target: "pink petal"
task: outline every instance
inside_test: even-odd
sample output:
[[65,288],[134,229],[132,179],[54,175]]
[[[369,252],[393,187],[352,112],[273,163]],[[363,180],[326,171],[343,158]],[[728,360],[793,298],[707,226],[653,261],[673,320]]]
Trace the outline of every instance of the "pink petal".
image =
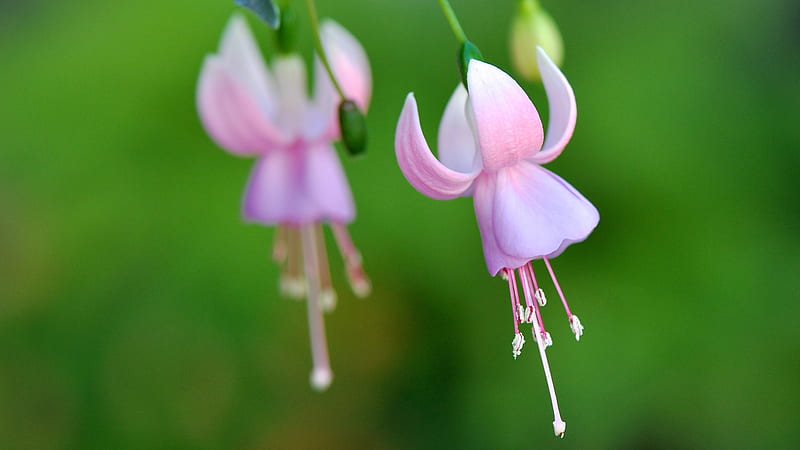
[[283,223],[300,224],[329,220],[345,223],[351,222],[355,214],[351,192],[340,163],[332,147],[328,143],[307,148],[299,148],[271,152],[260,158],[253,170],[246,190],[243,205],[243,215],[246,220],[270,225]]
[[599,220],[599,215],[595,207],[576,190],[565,181],[551,172],[533,163],[522,162],[515,167],[497,171],[497,182],[494,199],[493,223],[495,236],[498,246],[504,253],[529,260],[560,253],[567,245],[584,240],[596,226]]
[[494,213],[493,209],[496,187],[496,173],[484,174],[476,180],[474,192],[474,205],[476,217],[480,232],[485,260],[489,272],[493,277],[504,268],[517,268],[527,263],[529,259],[515,257],[507,254],[500,249],[496,240],[493,222]]
[[301,163],[295,153],[287,150],[282,150],[267,153],[258,160],[252,171],[245,193],[242,211],[244,218],[249,221],[270,225],[285,223],[298,224],[305,223],[311,215],[302,187],[301,175],[302,171]]
[[307,150],[306,184],[310,201],[316,210],[317,218],[342,223],[351,223],[355,217],[355,209],[351,191],[347,179],[335,150],[329,143],[313,146]]
[[446,107],[440,124],[437,143],[439,160],[447,167],[460,173],[471,173],[480,168],[480,160],[477,153],[474,136],[466,118],[465,109],[468,97],[466,90],[460,82],[452,95]]
[[234,14],[226,26],[219,47],[219,54],[232,74],[236,75],[243,87],[247,89],[257,101],[258,104],[272,116],[275,111],[276,92],[275,83],[267,69],[265,62],[256,42],[243,16],[239,14]]
[[515,164],[521,159],[531,156],[541,148],[543,133],[540,118],[533,104],[519,85],[510,76],[494,66],[474,59],[470,61],[467,78],[470,103],[473,113],[475,131],[485,170],[492,171]]
[[546,138],[542,151],[527,159],[538,164],[545,164],[555,159],[563,150],[571,138],[575,127],[577,112],[573,89],[563,74],[548,56],[541,47],[537,47],[537,60],[543,83],[547,94],[550,114]]
[[401,170],[411,185],[423,194],[436,199],[451,199],[457,197],[469,189],[473,181],[480,172],[464,173],[457,172],[446,167],[434,157],[424,137],[419,120],[417,105],[412,92],[407,97],[397,125],[395,140],[396,155]]
[[357,104],[363,113],[367,111],[371,94],[372,81],[370,68],[366,53],[356,38],[338,23],[329,19],[325,19],[320,26],[320,34],[324,49],[331,65],[332,69],[346,96]]
[[[366,112],[370,101],[372,82],[370,68],[366,53],[357,40],[345,29],[335,21],[326,18],[319,29],[325,51],[334,73],[346,96],[356,102],[362,112]],[[327,72],[317,56],[315,57],[314,70],[314,96],[312,106],[308,112],[305,135],[308,140],[313,141],[319,139],[335,139],[339,137],[338,107],[341,100]]]
[[232,153],[242,155],[262,153],[285,144],[288,138],[273,125],[248,91],[218,56],[208,56],[203,63],[197,89],[197,106],[201,121],[209,135],[222,147]]

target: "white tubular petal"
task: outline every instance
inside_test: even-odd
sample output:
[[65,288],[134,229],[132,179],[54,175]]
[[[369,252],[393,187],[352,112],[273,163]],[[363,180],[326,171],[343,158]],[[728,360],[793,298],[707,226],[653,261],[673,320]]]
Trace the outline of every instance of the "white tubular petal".
[[468,94],[466,90],[460,82],[452,95],[445,109],[439,128],[437,143],[439,160],[448,168],[463,173],[471,173],[481,164],[477,154],[474,136],[467,119],[465,110],[467,106]]

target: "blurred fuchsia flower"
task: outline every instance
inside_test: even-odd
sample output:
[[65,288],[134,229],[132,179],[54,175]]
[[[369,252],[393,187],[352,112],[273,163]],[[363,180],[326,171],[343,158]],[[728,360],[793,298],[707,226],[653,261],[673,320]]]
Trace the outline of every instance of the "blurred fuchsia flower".
[[[543,259],[565,308],[571,328],[578,340],[584,330],[577,316],[571,313],[548,259],[558,256],[570,244],[584,240],[598,224],[599,216],[594,206],[564,180],[540,166],[553,160],[562,152],[572,135],[576,119],[576,106],[572,88],[557,67],[542,50],[537,48],[537,60],[550,105],[550,120],[546,138],[536,109],[520,86],[509,76],[494,66],[474,59],[469,62],[466,91],[460,83],[446,107],[439,129],[438,139],[439,161],[433,156],[421,130],[414,93],[408,95],[397,126],[395,141],[398,163],[407,180],[420,192],[432,198],[445,200],[463,196],[472,196],[488,269],[491,275],[501,274],[509,284],[515,335],[512,344],[514,358],[519,355],[525,340],[519,329],[520,323],[532,323],[533,335],[538,345],[553,405],[555,434],[563,436],[566,424],[560,417],[545,349],[553,343],[542,322],[539,307],[545,305],[546,299],[535,278],[531,260]],[[525,306],[521,305],[515,270],[519,275]]]
[[[314,97],[308,97],[305,65],[301,57],[295,54],[274,56],[269,70],[244,19],[234,15],[223,33],[218,52],[206,57],[200,74],[197,91],[197,106],[203,126],[218,145],[236,156],[254,156],[258,158],[245,191],[242,210],[245,221],[277,226],[272,258],[282,266],[281,289],[284,294],[298,299],[306,295],[314,368],[311,375],[312,386],[321,390],[326,389],[332,380],[321,310],[330,311],[335,307],[336,297],[331,284],[321,225],[324,221],[329,224],[343,256],[351,286],[358,296],[367,296],[371,286],[362,269],[360,255],[353,244],[345,225],[354,220],[355,212],[351,191],[332,144],[340,135],[337,109],[341,100],[318,58],[315,63]],[[319,27],[324,48],[334,72],[346,95],[365,112],[371,93],[371,75],[366,54],[356,39],[337,23],[327,20]]]

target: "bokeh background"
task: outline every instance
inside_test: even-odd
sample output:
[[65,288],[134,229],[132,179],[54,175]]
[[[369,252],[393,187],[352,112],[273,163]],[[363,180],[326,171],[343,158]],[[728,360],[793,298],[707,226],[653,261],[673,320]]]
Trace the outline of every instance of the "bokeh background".
[[[406,93],[415,91],[427,136],[434,138],[442,110],[458,79],[454,61],[456,43],[435,1],[318,0],[320,15],[334,17],[359,38],[371,57],[375,86],[369,118],[370,146],[365,159],[342,158],[360,211],[352,232],[375,288],[369,300],[358,300],[349,292],[334,245],[329,245],[340,308],[326,320],[336,380],[327,393],[313,393],[308,384],[310,362],[304,304],[278,297],[278,270],[268,259],[273,230],[241,223],[239,201],[252,161],[224,154],[203,132],[195,110],[194,91],[203,55],[213,51],[235,5],[225,0],[109,2],[105,0],[0,2],[0,447],[10,449],[103,448],[238,448],[800,448],[800,180],[800,7],[795,0],[621,1],[544,1],[566,39],[565,71],[577,94],[580,119],[571,145],[551,167],[597,205],[602,221],[592,236],[553,262],[562,283],[587,332],[577,344],[556,301],[543,312],[556,344],[548,350],[568,431],[565,440],[553,438],[549,401],[537,353],[530,343],[519,359],[513,360],[506,285],[486,273],[470,200],[439,202],[418,194],[404,180],[395,162],[392,133]],[[452,0],[467,32],[488,60],[510,71],[506,34],[514,2]],[[300,45],[310,57],[307,19],[298,0]],[[271,33],[248,14],[266,54],[271,52]],[[522,83],[543,113],[547,108],[541,85]]]

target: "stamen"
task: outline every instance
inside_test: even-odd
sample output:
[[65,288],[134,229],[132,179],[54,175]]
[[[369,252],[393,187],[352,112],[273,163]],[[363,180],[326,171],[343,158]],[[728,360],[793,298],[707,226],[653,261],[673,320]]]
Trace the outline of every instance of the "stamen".
[[510,297],[513,323],[515,336],[512,342],[512,354],[515,359],[520,355],[522,347],[525,343],[525,339],[519,330],[518,324],[520,320],[519,312],[520,306],[516,280],[512,269],[503,269],[503,270],[507,277]]
[[310,377],[310,381],[313,388],[321,392],[328,388],[332,380],[332,376],[326,340],[323,315],[320,306],[319,296],[320,288],[318,273],[319,263],[318,246],[316,242],[316,233],[314,229],[315,225],[303,225],[300,231],[301,235],[302,251],[306,274],[306,280],[308,296],[307,305],[313,367]]
[[285,233],[286,251],[286,256],[283,263],[280,278],[280,289],[283,296],[291,298],[301,300],[305,297],[305,282],[302,270],[302,250],[300,242],[300,233],[297,227],[287,226],[282,227]]
[[544,291],[540,288],[536,288],[535,297],[539,304],[542,307],[546,305],[547,301]]
[[544,291],[539,287],[535,275],[533,268],[532,263],[529,262],[526,266],[529,272],[531,278],[533,282],[535,297],[540,306],[543,307],[546,305],[547,301]]
[[349,234],[346,228],[343,224],[332,222],[330,225],[333,231],[335,239],[342,255],[352,290],[359,297],[364,297],[368,296],[371,290],[371,284],[362,267],[362,260],[360,254],[353,244]]
[[514,338],[512,341],[512,352],[515,360],[520,354],[523,346],[525,342],[525,339],[522,333],[516,333]]
[[[535,313],[541,334],[534,336],[536,340],[543,339],[547,342],[550,342],[545,347],[552,345],[552,341],[545,329],[538,304],[532,300],[534,286],[532,286],[533,279],[532,276],[532,268],[530,262],[519,268],[520,276],[522,280],[524,293],[529,309]],[[529,322],[533,324],[533,319],[531,316]]]
[[548,258],[543,258],[554,284],[561,299],[569,320],[571,328],[576,337],[576,340],[579,340],[583,333],[583,327],[577,317],[572,314],[570,310],[560,285],[557,280],[554,272]]
[[321,225],[314,225],[316,236],[317,251],[319,259],[319,268],[320,292],[319,298],[321,307],[324,312],[331,312],[335,309],[337,301],[336,293],[332,286],[328,260],[323,231]]
[[570,320],[570,326],[572,331],[575,335],[577,342],[583,334],[584,328],[581,323],[577,315],[572,315],[569,320]]
[[[563,437],[565,432],[566,424],[561,418],[555,391],[548,361],[546,355],[546,340],[541,338],[543,335],[538,323],[534,321],[533,326],[534,335],[540,337],[537,341],[538,346],[547,383],[554,415],[553,427],[555,435],[559,437]],[[550,339],[549,338],[549,334],[545,335]]]
[[288,251],[287,248],[287,231],[284,226],[279,225],[275,228],[273,241],[272,258],[275,263],[280,264],[284,264],[286,260]]

